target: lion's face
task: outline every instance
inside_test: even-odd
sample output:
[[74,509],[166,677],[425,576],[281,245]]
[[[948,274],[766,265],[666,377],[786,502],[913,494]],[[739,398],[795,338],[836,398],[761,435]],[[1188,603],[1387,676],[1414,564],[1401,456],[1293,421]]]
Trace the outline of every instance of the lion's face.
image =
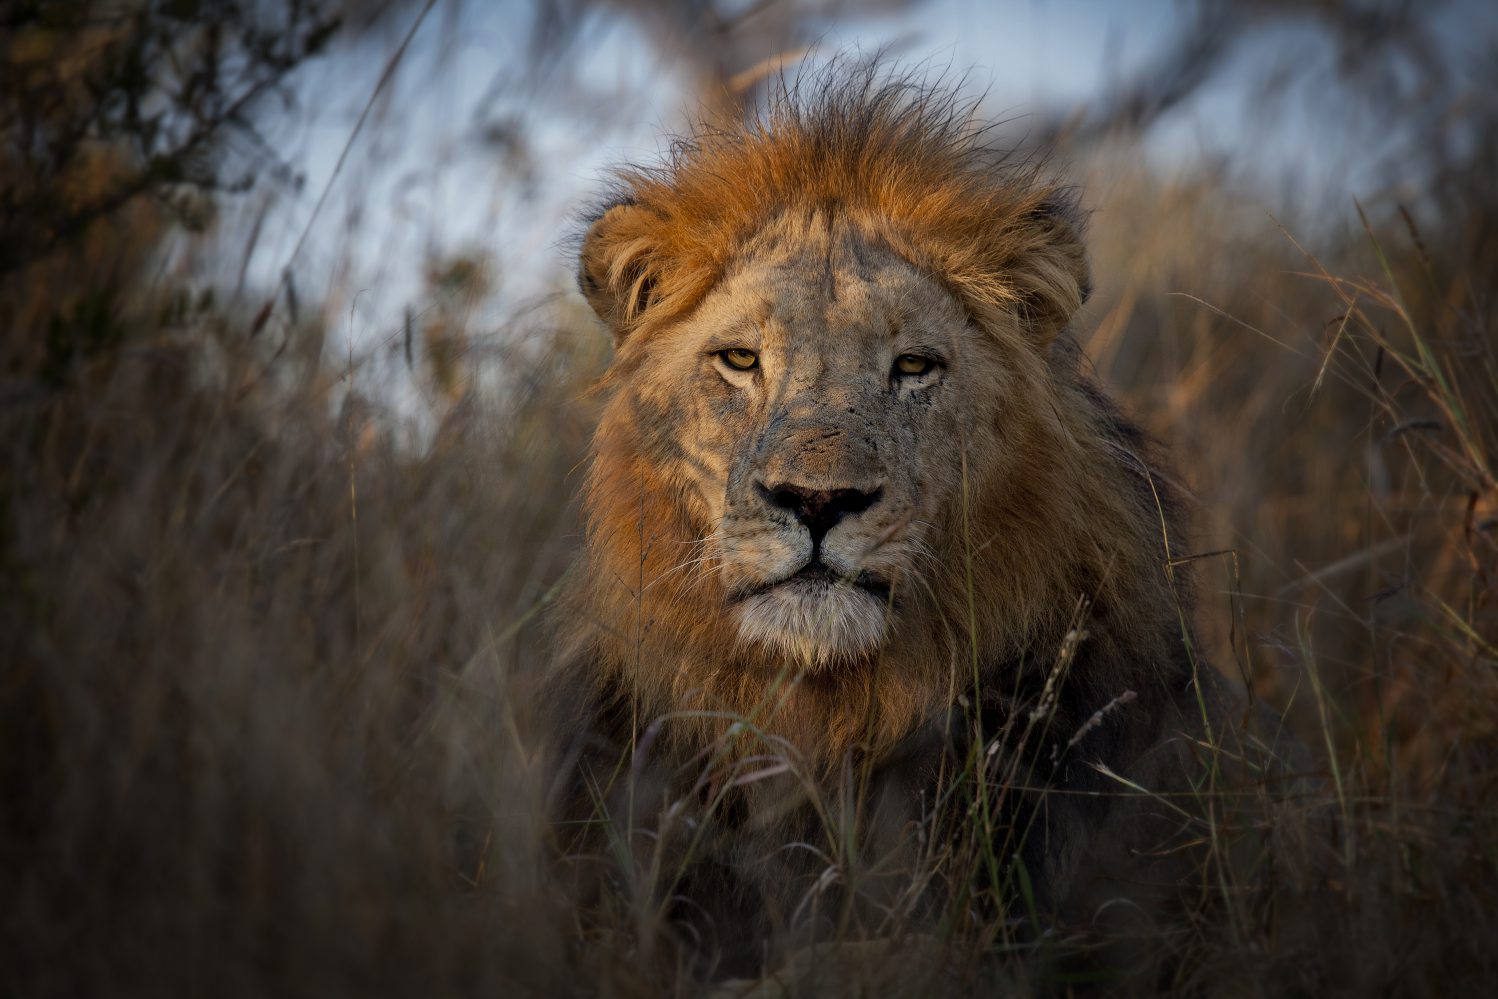
[[1174,575],[1160,572],[1170,524],[1144,440],[1087,380],[1066,328],[1088,293],[1088,270],[1078,208],[1068,188],[988,142],[950,100],[861,74],[809,98],[785,94],[752,121],[711,121],[675,143],[663,164],[619,169],[578,245],[578,290],[616,340],[584,493],[587,563],[568,586],[567,658],[600,696],[670,720],[686,749],[733,737],[734,753],[760,751],[736,735],[743,717],[830,767],[855,746],[875,759],[948,706],[965,659],[991,679],[1031,672],[1086,619],[1097,649],[1131,649],[1108,666],[1107,686],[1146,676],[1173,653],[1138,640],[1177,618]]
[[935,539],[959,506],[964,480],[962,436],[987,425],[1004,381],[1002,365],[949,292],[878,242],[816,218],[784,220],[763,233],[689,318],[651,337],[633,385],[654,430],[650,453],[675,457],[678,487],[705,548],[682,558],[718,575],[725,606],[743,640],[812,667],[874,650],[891,630],[891,618],[920,604],[925,579],[938,567]]

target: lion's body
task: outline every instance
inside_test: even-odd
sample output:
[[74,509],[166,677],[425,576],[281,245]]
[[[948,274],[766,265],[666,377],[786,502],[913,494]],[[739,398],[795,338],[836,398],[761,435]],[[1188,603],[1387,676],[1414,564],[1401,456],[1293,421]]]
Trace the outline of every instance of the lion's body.
[[583,249],[581,285],[618,340],[587,486],[587,564],[569,583],[551,700],[577,728],[588,809],[617,807],[621,786],[656,822],[690,811],[716,819],[695,878],[784,924],[808,887],[769,860],[793,841],[830,834],[827,801],[848,801],[864,859],[931,852],[917,827],[971,840],[974,796],[938,808],[944,790],[963,782],[1000,802],[984,822],[1008,822],[1006,856],[1021,856],[1047,904],[1065,905],[1087,863],[1140,845],[1112,825],[1109,793],[1126,789],[1096,764],[1137,784],[1184,784],[1182,730],[1201,734],[1220,718],[1216,680],[1197,684],[1180,576],[1176,494],[1149,444],[1093,384],[1065,327],[1088,287],[1079,223],[1063,189],[986,151],[944,103],[926,93],[862,82],[832,86],[808,104],[784,100],[759,127],[704,132],[678,147],[668,167],[623,173],[615,203],[595,221]]

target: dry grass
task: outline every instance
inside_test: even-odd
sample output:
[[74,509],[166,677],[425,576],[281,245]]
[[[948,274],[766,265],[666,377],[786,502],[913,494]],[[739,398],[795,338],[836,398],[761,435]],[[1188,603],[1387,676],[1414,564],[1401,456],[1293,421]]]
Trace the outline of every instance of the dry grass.
[[[147,279],[154,227],[136,221],[136,241],[108,231],[68,257],[40,262],[5,286],[0,315],[17,334],[5,357],[0,488],[0,761],[7,793],[0,823],[5,988],[18,995],[122,993],[695,993],[712,961],[670,927],[672,868],[625,830],[595,863],[608,873],[596,898],[572,900],[549,875],[548,765],[523,696],[545,664],[543,610],[576,550],[574,488],[593,414],[586,388],[605,363],[605,338],[570,298],[525,319],[526,349],[507,333],[469,359],[489,377],[454,382],[446,353],[429,441],[360,390],[371,360],[320,352],[338,319],[282,326],[184,292],[187,278]],[[1081,333],[1102,377],[1177,453],[1198,503],[1202,627],[1212,663],[1249,681],[1319,756],[1318,780],[1288,795],[1203,790],[1184,803],[1185,829],[1208,846],[1196,903],[1123,939],[1051,925],[1030,908],[1023,872],[995,861],[985,836],[928,855],[929,867],[887,890],[881,918],[842,927],[862,943],[791,960],[791,991],[933,992],[1006,986],[1051,992],[1097,984],[1219,993],[1448,993],[1498,980],[1498,619],[1492,581],[1498,569],[1498,372],[1494,334],[1498,204],[1413,203],[1418,228],[1386,205],[1367,223],[1307,245],[1209,175],[1164,185],[1114,159],[1094,166],[1096,294]],[[1015,916],[958,900],[940,914],[920,908],[921,878],[966,885],[976,870]],[[876,883],[882,874],[852,852],[821,858],[820,881]],[[847,828],[846,802],[821,803],[829,830]]]

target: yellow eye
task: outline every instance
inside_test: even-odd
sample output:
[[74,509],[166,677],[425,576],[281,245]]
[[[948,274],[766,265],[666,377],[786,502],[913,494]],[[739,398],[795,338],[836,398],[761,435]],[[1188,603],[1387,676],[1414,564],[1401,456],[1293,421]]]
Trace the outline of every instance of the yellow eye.
[[742,348],[731,348],[718,352],[721,359],[732,369],[743,371],[751,370],[758,366],[758,355],[753,351]]
[[898,375],[911,376],[919,376],[927,373],[933,368],[935,363],[931,358],[910,354],[902,354],[895,360],[895,371]]

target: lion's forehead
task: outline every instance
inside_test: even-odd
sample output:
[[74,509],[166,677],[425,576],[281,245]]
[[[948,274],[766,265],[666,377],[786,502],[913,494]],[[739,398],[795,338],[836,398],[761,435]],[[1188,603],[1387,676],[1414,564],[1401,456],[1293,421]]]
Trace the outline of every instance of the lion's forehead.
[[831,242],[813,240],[793,245],[783,241],[746,252],[714,295],[722,312],[741,315],[750,323],[759,324],[766,345],[804,355],[834,352],[845,357],[850,346],[883,347],[897,332],[914,325],[928,333],[941,332],[944,325],[957,332],[963,327],[961,306],[939,281],[915,267],[874,236],[848,229]]

